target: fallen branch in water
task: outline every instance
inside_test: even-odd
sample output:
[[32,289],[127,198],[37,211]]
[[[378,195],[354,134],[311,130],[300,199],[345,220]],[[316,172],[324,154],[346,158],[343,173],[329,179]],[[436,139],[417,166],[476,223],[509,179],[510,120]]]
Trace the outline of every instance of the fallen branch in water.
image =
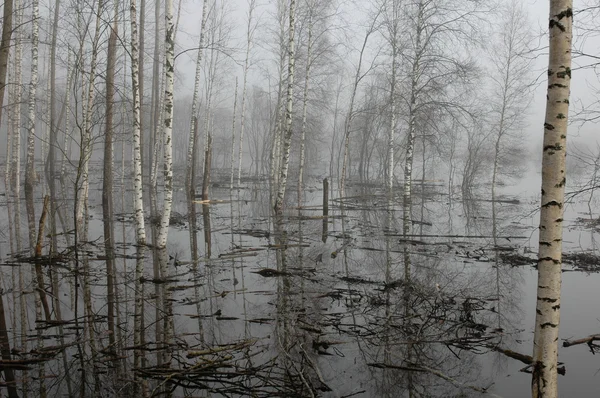
[[504,354],[504,355],[522,362],[525,364],[529,365],[533,364],[533,359],[531,356],[513,351],[512,350],[504,349],[498,346],[492,346],[491,349],[497,352]]
[[[503,354],[511,358],[516,359],[530,366],[528,366],[522,369],[522,371],[527,372],[528,368],[532,366],[534,362],[532,357],[528,355],[523,354],[510,350],[502,348],[498,346],[490,346],[491,349],[495,351]],[[566,375],[566,370],[565,366],[560,366],[556,368],[559,375]]]
[[485,388],[466,384],[462,383],[455,379],[443,373],[438,370],[420,365],[413,364],[399,365],[395,365],[379,363],[369,363],[368,366],[384,369],[384,368],[420,372],[424,372],[429,373],[447,381],[457,387],[470,389],[484,394],[489,394],[490,396],[500,398],[499,396],[488,391],[490,386]]
[[592,343],[595,341],[600,340],[600,334],[595,334],[597,335],[592,335],[582,338],[575,340],[570,340],[572,341],[567,340],[563,342],[563,347],[569,347],[575,345],[583,344],[587,344],[590,348],[592,354],[595,354],[595,349],[598,347]]

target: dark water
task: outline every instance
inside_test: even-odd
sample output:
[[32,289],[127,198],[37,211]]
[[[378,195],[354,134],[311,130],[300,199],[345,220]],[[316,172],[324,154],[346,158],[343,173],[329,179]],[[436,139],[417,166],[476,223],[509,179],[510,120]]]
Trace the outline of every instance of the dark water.
[[[535,304],[536,199],[505,188],[498,212],[495,237],[488,194],[473,198],[447,197],[442,183],[415,187],[411,236],[403,238],[401,200],[397,198],[390,203],[376,187],[350,183],[344,199],[332,191],[327,229],[323,234],[321,181],[308,182],[302,210],[297,208],[295,188],[290,188],[288,208],[281,230],[275,230],[268,203],[268,186],[262,181],[246,181],[240,190],[228,191],[228,178],[215,177],[210,198],[222,201],[197,207],[198,265],[191,264],[188,208],[180,190],[173,210],[184,215],[185,224],[171,227],[168,247],[170,282],[162,285],[172,294],[173,338],[170,343],[155,339],[157,307],[160,323],[166,315],[155,296],[150,251],[145,264],[145,307],[146,363],[140,369],[132,369],[133,344],[134,228],[131,217],[131,192],[125,192],[124,213],[117,216],[116,233],[120,256],[117,260],[120,360],[107,354],[105,263],[101,258],[90,262],[97,351],[92,353],[84,329],[74,329],[75,304],[83,317],[82,291],[75,296],[72,262],[52,270],[59,274],[62,318],[70,321],[60,334],[56,326],[37,323],[29,264],[9,256],[7,205],[0,208],[3,285],[11,342],[18,350],[25,332],[29,348],[13,359],[44,359],[44,386],[49,396],[68,396],[65,374],[70,373],[73,391],[78,395],[82,381],[78,349],[82,348],[86,363],[85,396],[136,396],[132,385],[145,379],[148,396],[171,388],[174,396],[466,397],[483,395],[483,391],[505,397],[529,396],[530,375],[521,371],[527,365],[495,351],[496,347],[531,355]],[[580,338],[598,332],[598,274],[575,269],[578,264],[565,265],[560,339]],[[560,349],[560,361],[565,363],[566,375],[559,378],[561,396],[596,396],[599,363],[586,344]],[[595,252],[596,231],[577,220],[588,207],[576,203],[567,209],[566,253]],[[103,255],[100,194],[96,180],[90,195],[90,242],[79,250],[93,259]],[[13,275],[20,267],[25,275],[26,330],[21,331],[19,293],[13,294]],[[25,381],[31,397],[40,393],[39,365],[33,363],[26,374],[17,370],[16,379]],[[166,342],[172,359],[168,366],[157,367],[156,354],[165,351]],[[115,187],[115,212],[121,213],[121,186]],[[60,346],[44,357],[32,347]],[[210,220],[210,246],[205,241],[205,216]],[[22,203],[21,232],[26,237],[25,207]],[[62,237],[59,252],[71,253]],[[514,258],[529,260],[527,265],[514,266]]]

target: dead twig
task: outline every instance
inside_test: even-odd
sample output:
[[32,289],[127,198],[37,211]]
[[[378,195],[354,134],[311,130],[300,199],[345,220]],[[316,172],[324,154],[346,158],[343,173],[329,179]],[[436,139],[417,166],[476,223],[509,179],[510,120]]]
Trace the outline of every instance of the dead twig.
[[402,370],[410,371],[423,372],[429,373],[447,381],[457,387],[470,389],[482,393],[487,394],[493,397],[500,398],[501,397],[488,391],[489,387],[485,388],[466,384],[462,383],[443,373],[435,369],[420,365],[412,364],[401,365],[397,365],[378,363],[369,363],[368,366],[379,368],[397,369]]

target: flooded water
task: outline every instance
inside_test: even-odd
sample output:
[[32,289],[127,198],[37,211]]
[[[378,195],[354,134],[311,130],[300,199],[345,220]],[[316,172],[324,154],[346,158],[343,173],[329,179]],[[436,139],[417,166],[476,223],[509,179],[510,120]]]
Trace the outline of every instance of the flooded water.
[[[60,261],[44,266],[47,293],[53,292],[48,281],[55,277],[60,297],[52,299],[52,319],[56,319],[56,305],[60,305],[62,321],[48,322],[36,308],[32,261],[19,257],[9,236],[8,210],[16,205],[4,197],[0,209],[3,290],[13,363],[1,361],[3,367],[12,366],[20,394],[56,396],[154,396],[359,397],[462,397],[486,395],[508,397],[529,396],[530,380],[526,364],[510,356],[512,352],[531,356],[536,294],[537,195],[506,188],[496,206],[496,222],[485,187],[476,198],[448,197],[444,183],[416,184],[410,236],[403,236],[400,190],[391,204],[377,185],[349,184],[343,198],[332,188],[327,218],[323,216],[321,180],[313,179],[308,182],[300,209],[292,187],[284,220],[272,220],[267,182],[248,180],[232,192],[228,188],[228,177],[214,177],[210,204],[196,204],[196,221],[191,222],[182,190],[176,197],[174,222],[169,235],[167,280],[154,280],[151,249],[144,250],[144,345],[133,346],[135,246],[131,191],[115,186],[117,254],[117,347],[110,347],[106,318],[106,282],[99,180],[90,194],[89,242],[79,243],[78,256],[89,259],[89,273],[75,267],[74,249],[63,234],[58,238]],[[571,255],[565,265],[561,311],[561,339],[576,339],[597,333],[600,316],[596,249],[597,231],[580,218],[590,219],[586,199],[567,207],[564,251]],[[559,357],[567,372],[558,380],[562,396],[597,396],[599,361],[585,344],[560,349]],[[85,308],[81,285],[87,276],[92,287],[92,314]],[[173,337],[168,341],[160,340],[162,326],[172,313]],[[72,202],[61,203],[65,225],[72,225]],[[140,367],[134,368],[133,351],[145,354]],[[21,230],[25,242],[27,229],[24,203]],[[198,249],[195,257],[190,249],[196,240]],[[23,280],[23,292],[18,287],[19,272]],[[167,297],[170,306],[164,306],[159,297]]]

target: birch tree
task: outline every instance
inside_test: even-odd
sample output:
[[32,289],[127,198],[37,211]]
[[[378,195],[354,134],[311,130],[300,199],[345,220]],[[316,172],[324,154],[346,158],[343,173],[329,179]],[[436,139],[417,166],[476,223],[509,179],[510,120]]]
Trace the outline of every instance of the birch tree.
[[[52,235],[52,246],[53,250],[57,250],[57,239],[56,216],[57,205],[55,175],[56,149],[58,145],[57,139],[58,131],[58,127],[56,117],[56,110],[55,106],[56,100],[56,59],[60,6],[60,0],[55,0],[50,49],[50,70],[49,83],[50,87],[49,94],[49,135],[48,152],[46,162],[46,179],[50,193],[50,227]],[[66,89],[68,95],[69,88]]]
[[[165,50],[164,77],[165,81],[163,125],[163,140],[164,162],[163,166],[164,184],[164,201],[163,208],[157,240],[157,249],[162,278],[168,279],[167,258],[166,250],[173,197],[172,130],[173,121],[174,90],[174,44],[173,0],[166,0],[165,7]],[[171,310],[170,290],[163,287],[163,310],[165,315],[164,322],[164,341],[169,344],[173,327],[173,322]],[[171,362],[168,355],[169,349],[165,354],[165,362]]]
[[295,58],[295,43],[294,39],[295,25],[295,18],[296,0],[290,0],[289,17],[289,22],[288,61],[287,94],[285,117],[285,133],[283,140],[281,164],[279,174],[279,184],[274,208],[276,215],[281,216],[283,212],[283,206],[285,195],[289,166],[290,151],[292,135],[293,131],[292,127],[293,111],[293,98]]
[[38,79],[38,54],[39,32],[39,0],[34,0],[32,4],[33,9],[32,28],[31,63],[31,72],[29,88],[28,109],[28,125],[27,148],[26,174],[25,178],[26,190],[33,202],[33,190],[35,175],[34,163],[35,147],[36,102],[36,98]]
[[[21,1],[17,0],[15,3],[15,30],[14,35],[15,47],[14,45],[15,52],[13,60],[14,66],[14,83],[15,85],[12,97],[12,131],[14,135],[13,142],[12,156],[13,164],[12,168],[13,176],[13,186],[16,210],[15,219],[15,224],[17,239],[20,239],[20,201],[21,179],[21,131],[22,125],[21,120],[22,82],[22,16],[23,10]],[[28,232],[30,253],[32,254],[35,246],[35,215],[33,191],[34,181],[34,174],[30,173],[30,180],[27,180],[27,174],[24,188],[26,200],[26,207],[28,226]],[[27,163],[26,167],[34,172],[34,157],[29,155],[29,148],[27,148],[28,152],[26,159]]]
[[148,143],[148,158],[147,165],[150,178],[151,190],[154,186],[155,162],[156,162],[155,147],[157,146],[160,114],[160,90],[161,84],[160,73],[160,57],[161,53],[160,48],[160,0],[155,0],[155,17],[153,61],[152,76],[151,114],[151,126]]
[[285,101],[283,100],[285,85],[285,63],[289,45],[289,38],[286,42],[286,23],[288,13],[287,0],[277,0],[277,21],[279,26],[279,30],[276,36],[278,41],[277,53],[279,57],[277,65],[278,69],[277,91],[276,104],[272,111],[271,122],[272,139],[270,141],[271,146],[269,154],[269,170],[270,192],[270,202],[273,207],[275,206],[277,194],[279,186],[279,181],[280,147],[282,137],[284,110],[284,105]]
[[530,49],[530,41],[531,37],[526,13],[521,2],[517,0],[513,0],[501,10],[497,44],[492,46],[491,60],[493,64],[490,75],[492,86],[491,100],[492,106],[492,123],[494,143],[492,180],[491,189],[493,229],[493,235],[496,236],[496,190],[498,178],[503,166],[507,165],[513,168],[523,154],[519,149],[522,144],[521,132],[531,96],[528,90],[528,80],[533,62],[526,57]]
[[89,190],[89,161],[91,157],[93,148],[92,133],[92,110],[96,93],[94,81],[95,81],[98,58],[98,51],[102,20],[101,16],[103,7],[103,0],[98,0],[96,14],[95,29],[92,44],[92,51],[88,81],[88,85],[86,93],[87,97],[85,100],[83,114],[83,123],[80,142],[80,156],[78,168],[77,195],[76,205],[77,211],[77,223],[81,234],[82,231],[86,241],[85,232],[87,225],[85,217],[87,210]]
[[165,4],[165,28],[166,32],[165,37],[166,53],[164,67],[165,71],[165,87],[163,131],[164,149],[164,181],[165,185],[164,196],[164,204],[157,243],[158,249],[166,248],[168,234],[168,230],[173,198],[173,181],[172,158],[172,135],[174,87],[174,44],[173,1],[167,0]]
[[[375,32],[376,25],[381,12],[381,8],[372,18],[371,22],[366,30],[359,54],[358,62],[354,76],[348,109],[344,123],[343,150],[343,154],[342,169],[340,177],[340,194],[344,197],[345,185],[349,153],[351,128],[355,112],[354,107],[359,84],[372,68],[373,64],[367,71],[363,73],[362,68],[365,53],[370,36]],[[331,156],[333,157],[333,147]]]
[[541,205],[540,220],[537,299],[533,357],[534,365],[532,375],[532,398],[551,398],[558,397],[557,376],[558,345],[560,314],[560,301],[562,254],[562,228],[564,205],[564,195],[566,180],[566,145],[571,77],[571,57],[573,18],[572,0],[550,0],[549,25],[549,56],[547,97],[543,147]]
[[314,0],[307,0],[308,14],[308,28],[307,49],[306,60],[305,79],[303,93],[302,118],[301,125],[300,150],[299,172],[297,188],[298,196],[298,206],[301,206],[301,195],[303,183],[305,155],[305,143],[307,123],[307,114],[309,90],[310,73],[311,71],[313,52],[313,37],[315,13],[315,5]]
[[[419,0],[404,3],[402,14],[408,39],[402,54],[406,75],[406,87],[402,95],[406,129],[403,192],[403,235],[410,235],[412,220],[412,189],[413,165],[416,137],[429,129],[436,131],[435,116],[464,113],[465,104],[461,102],[461,94],[465,97],[478,69],[468,54],[480,29],[480,14],[485,11],[485,2],[457,2],[446,0]],[[405,264],[406,272],[410,271],[410,264]]]
[[[135,220],[136,240],[138,248],[138,258],[136,262],[135,278],[134,341],[134,346],[140,346],[142,333],[141,326],[143,314],[142,311],[142,292],[141,279],[143,275],[143,266],[144,262],[141,255],[146,242],[145,222],[144,217],[142,168],[141,164],[140,125],[140,112],[139,71],[139,57],[137,17],[137,7],[136,0],[130,0],[131,48],[131,74],[133,101],[133,145],[134,159],[133,163],[134,173],[134,204]],[[141,354],[139,350],[134,350],[134,367],[140,366]]]
[[394,157],[395,137],[397,126],[397,115],[396,92],[398,69],[398,58],[400,55],[400,17],[401,13],[400,6],[400,0],[392,0],[390,5],[386,3],[385,15],[386,19],[385,24],[388,35],[388,39],[391,50],[391,70],[390,93],[390,123],[388,132],[387,143],[388,147],[387,183],[388,196],[390,200],[393,196],[393,192],[394,170],[395,166]]
[[11,44],[11,38],[13,31],[12,21],[13,15],[13,0],[5,0],[3,7],[3,13],[2,36],[0,42],[0,123],[2,119],[2,112],[4,101],[4,96],[5,92],[9,57],[9,52]]
[[247,39],[246,44],[246,52],[245,56],[243,77],[242,90],[241,120],[240,125],[239,154],[238,173],[237,186],[241,186],[241,176],[243,153],[243,147],[245,128],[246,102],[247,90],[247,79],[249,68],[249,64],[250,52],[256,25],[253,25],[253,14],[256,7],[256,0],[249,0],[249,6],[246,36]]
[[199,90],[202,67],[202,61],[204,46],[204,40],[207,17],[207,8],[208,0],[204,0],[203,2],[201,23],[195,74],[194,81],[194,87],[192,97],[192,105],[189,135],[187,159],[186,178],[186,187],[189,196],[188,201],[194,200],[193,199],[194,182],[192,178],[193,174],[193,158],[195,153],[196,141],[196,119],[198,115],[199,94]]
[[119,2],[115,0],[113,18],[109,38],[107,53],[105,105],[104,165],[103,172],[102,203],[104,242],[106,258],[107,300],[107,321],[111,351],[116,353],[115,304],[115,269],[113,212],[113,168],[113,138],[114,134],[113,117],[115,85],[115,75],[116,53],[118,30],[118,12]]

